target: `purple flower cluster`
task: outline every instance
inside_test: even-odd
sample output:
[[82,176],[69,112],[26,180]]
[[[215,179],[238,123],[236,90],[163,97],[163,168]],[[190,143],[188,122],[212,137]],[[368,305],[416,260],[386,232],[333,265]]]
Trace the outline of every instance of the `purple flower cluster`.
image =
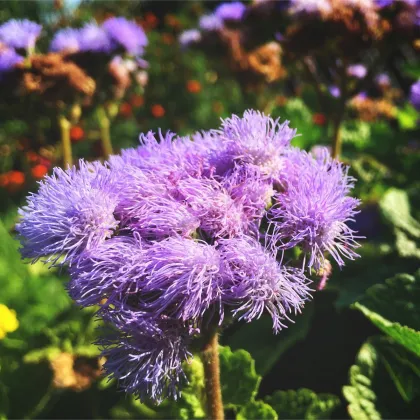
[[420,80],[419,80],[412,85],[410,89],[410,101],[415,108],[420,111]]
[[100,26],[95,23],[89,23],[79,29],[69,28],[62,29],[55,34],[50,46],[50,50],[56,52],[64,51],[69,52],[99,52],[108,53],[122,50],[126,53],[133,56],[138,56],[142,55],[147,44],[147,38],[142,28],[133,21],[130,21],[122,17],[114,17],[108,19]]
[[[106,358],[105,369],[128,392],[158,401],[167,396],[177,397],[184,376],[181,363],[191,357],[188,344],[211,324],[222,326],[227,315],[247,323],[266,313],[271,316],[275,333],[281,329],[292,314],[299,313],[310,296],[308,273],[324,266],[328,253],[340,264],[355,257],[356,238],[347,223],[356,212],[357,200],[348,196],[354,182],[347,169],[322,148],[314,156],[290,146],[296,130],[257,111],[246,111],[242,117],[233,116],[223,121],[219,129],[182,138],[170,133],[156,136],[151,132],[140,136],[140,146],[123,152],[105,164],[80,162],[79,168],[57,169],[41,183],[38,193],[30,196],[27,205],[20,210],[21,218],[17,228],[21,238],[22,255],[35,261],[41,258],[54,265],[68,264],[71,278],[68,287],[71,297],[82,306],[99,305],[98,314],[113,327],[111,333],[100,341]],[[298,261],[290,261],[289,249],[300,247],[302,258]]]

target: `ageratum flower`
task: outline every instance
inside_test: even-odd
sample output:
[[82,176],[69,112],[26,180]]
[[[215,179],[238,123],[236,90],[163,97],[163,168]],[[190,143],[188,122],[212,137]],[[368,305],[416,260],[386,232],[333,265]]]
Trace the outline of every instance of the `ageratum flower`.
[[99,163],[90,164],[80,161],[80,168],[73,167],[66,170],[55,168],[53,174],[45,178],[40,184],[38,193],[30,195],[26,206],[19,211],[22,218],[17,227],[22,247],[21,252],[24,257],[33,259],[34,262],[43,257],[49,257],[46,261],[54,264],[63,256],[62,264],[72,262],[85,248],[89,249],[96,246],[107,238],[111,237],[118,226],[118,222],[113,215],[118,202],[116,193],[113,186],[111,172]]
[[222,121],[222,126],[220,130],[216,130],[215,134],[219,136],[222,143],[222,148],[220,156],[223,163],[228,159],[232,162],[232,169],[237,165],[241,165],[257,167],[260,171],[268,177],[273,179],[277,178],[282,167],[282,160],[281,155],[290,145],[291,140],[295,136],[296,130],[290,128],[287,121],[280,124],[278,119],[274,120],[260,112],[254,111],[245,111],[242,118],[233,116]]
[[130,21],[122,17],[113,17],[105,21],[102,26],[112,41],[125,49],[128,54],[137,55],[143,54],[145,46],[147,46],[148,41],[144,30],[134,21]]
[[129,332],[124,331],[106,337],[98,342],[104,348],[102,353],[106,360],[104,368],[111,378],[115,378],[125,391],[134,394],[142,400],[148,398],[160,403],[166,397],[177,398],[180,394],[180,387],[186,380],[182,367],[182,362],[192,357],[187,348],[188,338],[183,327],[175,324],[169,327],[161,334],[151,335],[131,327]]
[[26,19],[22,20],[11,19],[0,26],[0,42],[11,48],[30,50],[34,49],[36,41],[42,30],[42,26],[36,23]]
[[272,316],[274,332],[277,332],[285,326],[283,322],[288,319],[288,314],[300,312],[305,301],[310,297],[308,285],[309,281],[300,270],[284,267],[266,250],[255,240],[245,237],[219,240],[220,246],[219,250],[222,263],[223,279],[222,283],[223,291],[223,302],[234,307],[234,315],[248,322],[260,318],[265,310]]
[[87,52],[97,52],[108,53],[112,51],[113,47],[112,42],[106,31],[95,23],[88,23],[79,30],[79,43],[80,51]]
[[292,14],[307,14],[311,15],[324,14],[328,13],[332,11],[332,6],[328,0],[291,0],[290,3],[289,9]]
[[193,44],[195,44],[201,41],[201,32],[197,29],[193,29],[189,30],[186,30],[182,32],[179,36],[179,42],[182,47],[188,47]]
[[0,49],[0,78],[2,73],[6,73],[12,71],[15,67],[18,64],[22,63],[24,59],[23,57],[16,53],[16,51],[12,49],[7,48],[5,49]]
[[410,101],[413,106],[418,110],[420,111],[420,80],[419,80],[411,86],[410,93]]
[[359,200],[348,196],[355,180],[347,174],[349,168],[336,161],[331,159],[327,150],[323,159],[315,159],[306,152],[294,149],[285,158],[285,169],[282,176],[284,190],[275,195],[274,203],[269,213],[275,246],[281,249],[287,249],[299,245],[308,257],[307,267],[319,268],[324,260],[324,253],[328,251],[340,266],[344,265],[343,257],[353,260],[357,255],[352,248],[358,247],[354,233],[346,223],[353,220]]
[[74,53],[79,51],[81,42],[80,41],[80,31],[77,29],[70,28],[66,28],[56,32],[51,42],[50,47],[50,51],[57,52],[62,52],[62,51]]
[[200,18],[199,23],[199,28],[205,31],[217,31],[223,28],[223,22],[221,18],[213,14],[208,14],[210,15],[205,15]]
[[222,20],[225,21],[237,21],[241,20],[246,10],[246,6],[243,3],[236,1],[230,2],[220,4],[215,10],[214,14]]
[[355,64],[347,67],[347,73],[348,75],[356,78],[361,79],[365,77],[367,73],[367,69],[364,65],[360,64]]

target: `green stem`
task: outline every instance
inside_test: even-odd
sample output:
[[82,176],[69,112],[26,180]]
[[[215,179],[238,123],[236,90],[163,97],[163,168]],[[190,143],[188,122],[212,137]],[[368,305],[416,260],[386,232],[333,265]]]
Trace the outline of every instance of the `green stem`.
[[333,119],[333,129],[332,150],[332,157],[338,160],[341,153],[342,138],[341,137],[341,128],[342,118],[339,116]]
[[207,414],[209,419],[216,420],[224,420],[224,414],[220,381],[220,367],[218,343],[218,335],[217,331],[213,331],[210,335],[206,344],[202,352],[202,358],[204,367],[206,400],[207,404]]
[[98,118],[101,136],[102,147],[105,158],[107,158],[113,154],[113,150],[111,141],[110,130],[110,120],[105,111],[101,106],[98,110]]
[[63,163],[64,169],[72,165],[72,152],[70,134],[70,129],[71,125],[69,121],[61,114],[58,119],[60,130],[62,147]]
[[30,413],[26,416],[25,415],[25,419],[32,419],[37,417],[46,407],[50,401],[53,395],[53,391],[54,391],[53,385],[50,385],[47,390],[43,397],[40,399],[38,403]]

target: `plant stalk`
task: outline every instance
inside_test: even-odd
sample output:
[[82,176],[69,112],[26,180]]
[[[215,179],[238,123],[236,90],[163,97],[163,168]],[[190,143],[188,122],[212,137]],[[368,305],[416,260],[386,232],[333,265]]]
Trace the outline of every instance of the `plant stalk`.
[[72,152],[70,135],[70,131],[71,125],[68,119],[61,114],[58,119],[59,126],[60,128],[62,148],[63,163],[64,169],[72,165]]
[[338,160],[341,153],[342,138],[341,140],[341,128],[342,118],[338,117],[333,119],[333,126],[332,153],[332,157]]
[[105,158],[107,158],[113,154],[113,150],[111,141],[110,130],[110,120],[106,113],[106,112],[103,108],[99,108],[98,112],[98,116],[100,131],[101,136],[102,148]]
[[209,339],[202,352],[202,358],[204,367],[205,381],[205,388],[207,407],[207,414],[209,419],[214,420],[224,420],[224,413],[221,390],[220,377],[220,370],[218,336],[217,330],[209,336]]

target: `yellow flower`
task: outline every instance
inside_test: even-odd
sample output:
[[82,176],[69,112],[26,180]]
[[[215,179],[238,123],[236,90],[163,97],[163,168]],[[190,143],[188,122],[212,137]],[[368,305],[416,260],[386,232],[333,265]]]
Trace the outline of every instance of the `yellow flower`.
[[0,339],[3,339],[7,333],[15,331],[19,326],[19,322],[17,319],[15,311],[10,309],[4,304],[0,304]]

